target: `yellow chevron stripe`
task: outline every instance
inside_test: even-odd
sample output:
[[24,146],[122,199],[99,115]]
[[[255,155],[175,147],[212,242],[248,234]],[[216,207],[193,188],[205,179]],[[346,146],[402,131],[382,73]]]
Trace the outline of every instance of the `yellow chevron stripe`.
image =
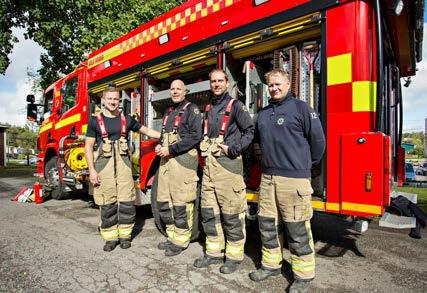
[[80,113],[79,113],[72,116],[66,118],[62,120],[55,124],[55,129],[58,129],[73,123],[79,121],[80,121],[81,117]]

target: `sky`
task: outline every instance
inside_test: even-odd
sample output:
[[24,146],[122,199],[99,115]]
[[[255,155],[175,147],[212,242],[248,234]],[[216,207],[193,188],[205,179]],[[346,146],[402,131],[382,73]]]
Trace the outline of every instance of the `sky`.
[[[10,56],[11,63],[8,68],[5,75],[0,75],[0,124],[4,123],[8,123],[13,125],[24,126],[26,122],[26,97],[30,92],[30,86],[27,76],[27,68],[36,71],[40,66],[40,55],[43,49],[33,41],[24,39],[22,29],[15,29],[14,34],[18,37],[19,41],[15,46],[13,51]],[[403,92],[403,106],[404,110],[403,119],[403,132],[409,132],[424,131],[424,121],[427,116],[427,13],[425,10],[424,17],[423,59],[423,61],[417,64],[418,71],[416,76],[412,77],[412,84],[407,88],[402,86]]]

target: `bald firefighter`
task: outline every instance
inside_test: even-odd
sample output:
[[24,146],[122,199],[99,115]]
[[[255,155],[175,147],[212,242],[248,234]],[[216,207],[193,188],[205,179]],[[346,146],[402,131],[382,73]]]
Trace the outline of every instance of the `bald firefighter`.
[[281,70],[273,70],[266,74],[266,78],[271,99],[269,104],[259,112],[257,120],[256,136],[260,143],[262,158],[262,175],[260,188],[258,220],[262,243],[262,255],[261,268],[250,274],[250,278],[255,281],[261,281],[273,275],[280,274],[282,261],[282,246],[279,237],[278,227],[283,221],[285,228],[291,256],[290,262],[295,279],[288,292],[295,293],[307,292],[311,281],[315,276],[315,254],[310,222],[313,212],[311,204],[311,195],[313,191],[311,184],[311,169],[313,165],[319,164],[325,149],[325,139],[323,129],[317,113],[304,102],[293,97],[290,91],[290,83],[288,74]]
[[[104,105],[104,110],[89,121],[85,143],[85,153],[90,175],[90,180],[94,187],[93,193],[95,202],[100,208],[101,218],[100,234],[105,241],[104,251],[112,251],[120,242],[120,247],[124,249],[131,247],[131,235],[134,224],[135,212],[134,202],[135,198],[135,189],[133,180],[128,142],[129,131],[139,132],[154,138],[159,138],[161,133],[143,126],[132,117],[119,112],[120,98],[119,92],[114,85],[109,85],[103,93],[102,101]],[[96,142],[97,148],[97,155],[94,159],[94,146]]]
[[160,213],[160,218],[166,225],[167,241],[159,243],[158,248],[165,250],[165,256],[171,256],[178,255],[188,247],[192,233],[193,213],[197,190],[197,183],[199,179],[197,175],[198,161],[198,156],[196,148],[201,139],[202,131],[202,118],[199,109],[196,105],[191,103],[185,98],[186,90],[184,83],[180,80],[174,80],[171,84],[170,89],[170,93],[173,104],[166,112],[164,116],[163,121],[160,143],[156,146],[156,154],[161,157],[159,171],[157,194],[157,203]]
[[221,273],[228,274],[236,271],[244,256],[244,246],[246,237],[245,226],[246,194],[243,176],[243,166],[241,154],[249,145],[253,139],[254,127],[252,119],[242,103],[232,98],[227,92],[228,84],[228,76],[223,70],[215,69],[209,74],[211,90],[213,94],[212,103],[206,106],[204,115],[204,136],[200,146],[201,153],[205,160],[205,165],[203,171],[201,207],[202,222],[206,238],[206,251],[204,256],[195,260],[194,266],[198,268],[206,267],[212,264],[224,262],[224,249],[225,251],[225,262],[220,268]]

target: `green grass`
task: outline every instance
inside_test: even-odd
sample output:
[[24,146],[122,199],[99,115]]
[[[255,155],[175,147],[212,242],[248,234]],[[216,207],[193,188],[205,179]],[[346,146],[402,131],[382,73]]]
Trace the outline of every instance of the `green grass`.
[[427,188],[407,187],[398,187],[397,190],[399,191],[417,194],[417,204],[420,208],[426,212],[427,212]]
[[35,166],[17,165],[9,165],[5,167],[0,167],[0,178],[14,177],[18,177],[31,176],[35,173],[36,173],[36,168]]

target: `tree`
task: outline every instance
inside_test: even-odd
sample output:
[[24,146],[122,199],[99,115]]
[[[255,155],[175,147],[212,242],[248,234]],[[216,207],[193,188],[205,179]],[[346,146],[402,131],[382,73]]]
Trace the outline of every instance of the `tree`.
[[38,72],[40,76],[40,85],[45,88],[62,75],[70,72],[82,61],[86,59],[88,53],[96,49],[166,11],[184,2],[184,0],[151,0],[147,1],[139,0],[105,0],[101,1],[79,0],[53,0],[49,1],[35,0],[28,0],[14,1],[0,0],[0,11],[2,15],[0,22],[0,73],[4,74],[10,62],[8,56],[17,40],[12,34],[12,27],[20,27],[28,29],[25,38],[32,39],[47,51],[40,56],[42,65]]
[[36,149],[37,133],[28,127],[22,127],[12,126],[6,130],[7,136],[7,145],[13,147],[17,147],[23,149],[25,154],[27,158],[27,164],[29,164],[29,156],[32,150]]

